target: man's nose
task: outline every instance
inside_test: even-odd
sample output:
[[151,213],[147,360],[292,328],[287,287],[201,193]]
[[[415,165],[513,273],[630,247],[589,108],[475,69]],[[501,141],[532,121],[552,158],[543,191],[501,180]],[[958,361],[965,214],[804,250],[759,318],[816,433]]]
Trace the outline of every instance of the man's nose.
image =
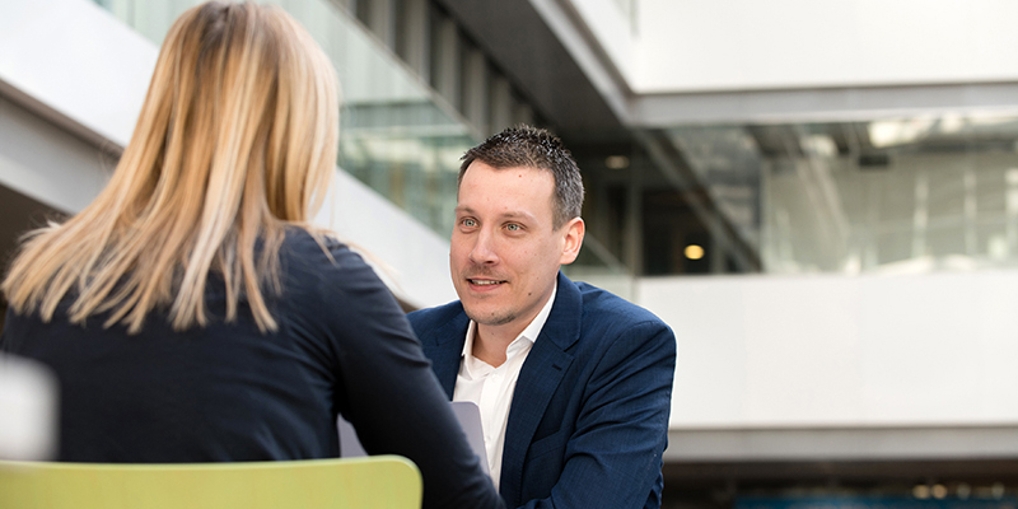
[[492,234],[485,230],[483,230],[477,234],[476,240],[470,253],[470,259],[474,264],[491,265],[497,263],[498,259],[494,244],[494,239]]

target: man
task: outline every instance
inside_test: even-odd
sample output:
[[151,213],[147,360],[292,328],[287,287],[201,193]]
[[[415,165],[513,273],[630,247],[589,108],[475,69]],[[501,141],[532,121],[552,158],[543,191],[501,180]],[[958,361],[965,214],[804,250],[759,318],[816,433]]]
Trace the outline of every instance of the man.
[[584,192],[578,167],[559,139],[542,130],[522,126],[503,131],[466,153],[460,171],[456,221],[451,240],[450,267],[459,301],[408,315],[444,389],[452,399],[478,403],[491,475],[507,505],[534,508],[588,508],[660,507],[662,454],[666,444],[676,340],[668,327],[651,313],[591,285],[572,282],[559,272],[560,266],[576,260],[586,229],[580,214]]

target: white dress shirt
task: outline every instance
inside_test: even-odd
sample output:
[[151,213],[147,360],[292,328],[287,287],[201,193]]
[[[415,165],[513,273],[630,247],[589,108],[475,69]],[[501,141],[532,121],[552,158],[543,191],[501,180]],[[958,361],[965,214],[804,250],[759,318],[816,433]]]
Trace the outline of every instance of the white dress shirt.
[[526,359],[549,316],[557,291],[557,283],[548,301],[534,319],[508,346],[506,352],[506,361],[496,368],[473,356],[472,351],[476,328],[476,324],[472,319],[468,327],[453,397],[453,401],[471,401],[479,407],[489,470],[496,489],[499,487],[505,435],[507,419],[519,373]]

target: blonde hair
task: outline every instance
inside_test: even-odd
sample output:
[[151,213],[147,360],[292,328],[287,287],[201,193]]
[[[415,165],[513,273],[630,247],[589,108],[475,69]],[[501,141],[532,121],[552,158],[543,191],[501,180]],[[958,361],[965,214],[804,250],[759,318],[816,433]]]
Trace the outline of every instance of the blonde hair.
[[121,322],[131,334],[141,331],[146,315],[155,308],[169,306],[169,320],[176,331],[207,324],[205,293],[209,273],[221,274],[226,290],[226,321],[235,321],[241,296],[247,300],[258,328],[264,333],[278,329],[262,291],[281,292],[278,253],[287,225],[307,226],[308,215],[319,208],[334,169],[338,140],[338,87],[334,69],[320,48],[299,24],[278,7],[211,2],[187,10],[171,28],[165,40],[134,133],[108,185],[90,205],[63,224],[46,227],[28,234],[1,288],[17,313],[38,312],[43,321],[50,321],[64,297],[72,298],[67,319],[82,325],[91,314],[108,313],[104,328]]

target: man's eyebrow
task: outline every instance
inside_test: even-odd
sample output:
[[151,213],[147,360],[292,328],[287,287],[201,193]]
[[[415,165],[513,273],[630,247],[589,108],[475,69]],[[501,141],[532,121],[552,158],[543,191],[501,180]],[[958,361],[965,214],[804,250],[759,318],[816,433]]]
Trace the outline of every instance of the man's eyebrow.
[[533,215],[525,212],[519,211],[512,211],[501,214],[500,217],[514,219],[512,218],[535,219]]

